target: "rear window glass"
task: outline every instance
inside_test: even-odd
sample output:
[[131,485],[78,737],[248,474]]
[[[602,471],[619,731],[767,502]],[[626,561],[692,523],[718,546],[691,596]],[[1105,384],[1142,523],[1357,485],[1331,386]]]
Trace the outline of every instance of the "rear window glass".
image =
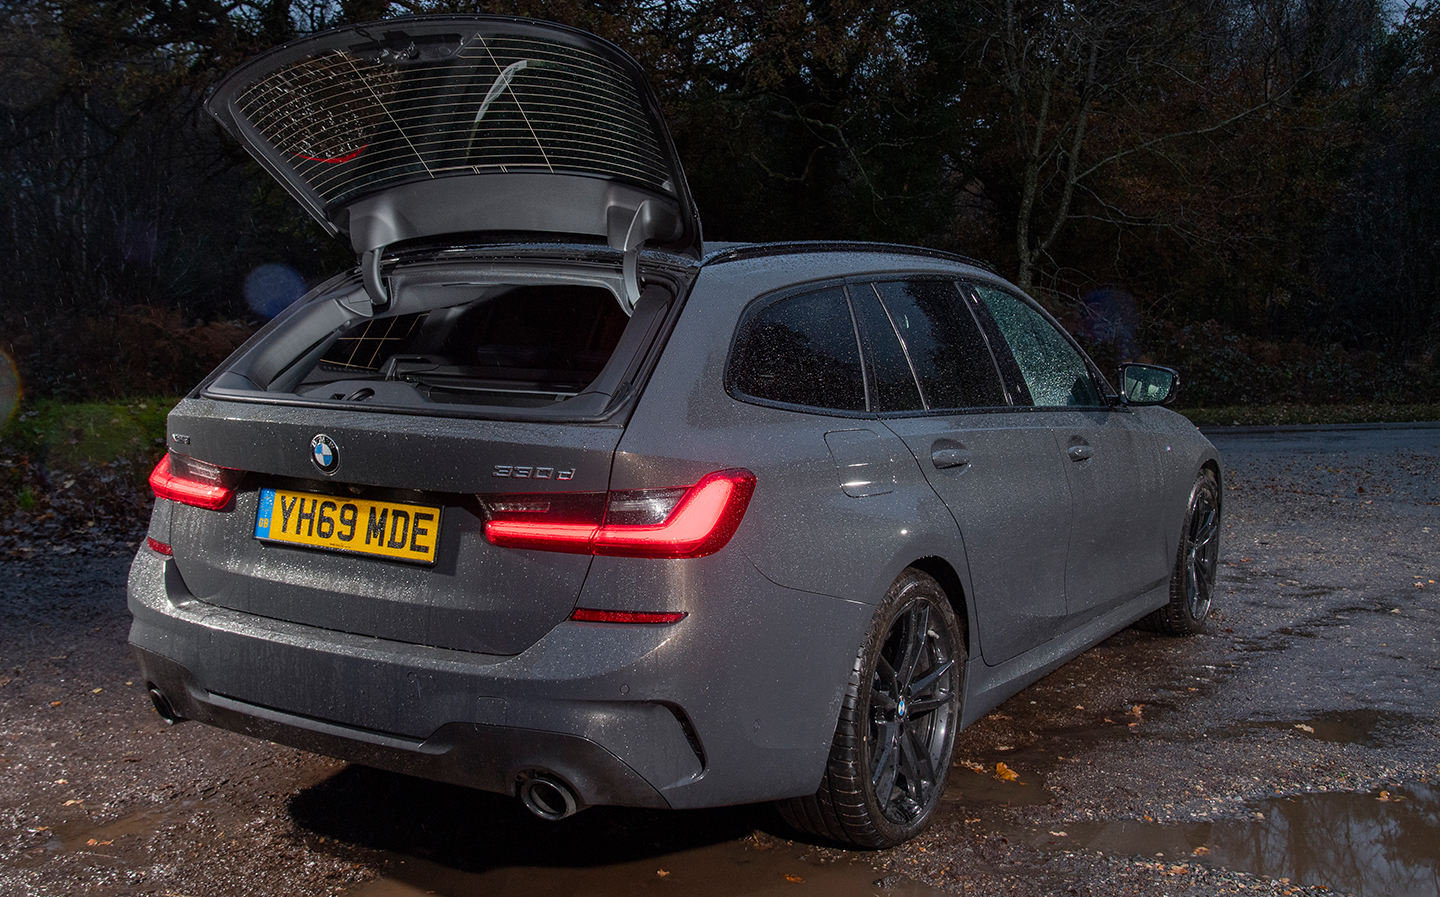
[[1001,406],[1007,403],[998,372],[980,330],[956,286],[948,281],[915,280],[878,283],[874,287],[882,299],[919,382],[926,408],[934,409]]
[[349,369],[361,371],[376,371],[391,356],[408,352],[411,339],[416,333],[427,314],[417,313],[369,320],[343,333],[323,357],[322,364],[337,370]]
[[856,333],[844,290],[835,288],[780,300],[751,313],[742,324],[730,366],[731,387],[752,397],[796,405],[846,411],[866,410],[864,382]]

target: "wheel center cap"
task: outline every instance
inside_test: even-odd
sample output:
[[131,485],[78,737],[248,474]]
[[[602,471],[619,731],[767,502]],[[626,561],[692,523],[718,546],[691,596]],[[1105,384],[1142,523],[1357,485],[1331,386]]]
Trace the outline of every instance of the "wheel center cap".
[[897,708],[897,719],[904,719],[906,712],[906,702],[904,698],[900,698]]

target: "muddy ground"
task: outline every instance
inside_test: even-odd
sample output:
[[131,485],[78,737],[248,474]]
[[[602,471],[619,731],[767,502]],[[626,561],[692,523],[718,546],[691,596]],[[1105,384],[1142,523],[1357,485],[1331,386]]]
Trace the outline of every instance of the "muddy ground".
[[425,894],[872,894],[1163,895],[1347,893],[1396,895],[1440,893],[1440,469],[1440,428],[1218,435],[1225,462],[1225,536],[1218,601],[1208,634],[1185,640],[1126,630],[1015,697],[961,735],[945,807],[931,831],[899,849],[874,853],[840,851],[799,840],[767,806],[663,814],[596,807],[555,825],[534,820],[509,799],[360,768],[194,724],[167,726],[150,709],[125,648],[124,556],[107,556],[124,533],[58,541],[0,565],[0,894],[138,894],[201,897],[345,893],[373,897]]

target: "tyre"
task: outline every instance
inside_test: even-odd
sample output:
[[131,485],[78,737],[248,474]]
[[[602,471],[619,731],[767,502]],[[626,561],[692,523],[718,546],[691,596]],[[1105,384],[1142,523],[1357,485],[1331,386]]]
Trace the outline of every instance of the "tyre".
[[967,655],[963,634],[947,596],[936,581],[920,571],[908,568],[890,587],[873,620],[852,668],[824,778],[816,795],[779,802],[780,813],[794,827],[823,838],[865,848],[891,847],[915,836],[927,825],[937,809],[948,779],[955,734],[960,723],[963,674]]
[[1170,635],[1192,635],[1202,631],[1210,611],[1214,595],[1220,532],[1220,511],[1218,483],[1213,472],[1206,469],[1201,471],[1192,489],[1174,569],[1170,583],[1170,600],[1167,604],[1138,621],[1138,627]]

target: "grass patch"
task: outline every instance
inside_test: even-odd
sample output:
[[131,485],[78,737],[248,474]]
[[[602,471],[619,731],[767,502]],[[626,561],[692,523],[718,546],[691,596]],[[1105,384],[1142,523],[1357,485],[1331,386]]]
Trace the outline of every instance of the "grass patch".
[[166,416],[179,399],[150,397],[117,402],[68,403],[52,400],[42,400],[31,403],[12,419],[0,439],[7,449],[43,459],[48,468],[55,471],[73,471],[88,466],[109,463],[118,458],[161,451],[165,444]]
[[143,535],[153,500],[146,480],[152,466],[165,449],[165,418],[177,400],[166,398],[141,398],[128,401],[76,403],[43,400],[30,403],[0,431],[0,557],[28,558],[47,551],[95,553],[112,556],[132,551]]
[[1391,423],[1426,421],[1440,421],[1440,404],[1398,404],[1366,403],[1360,404],[1316,405],[1294,404],[1231,406],[1177,410],[1198,426],[1246,426],[1325,425],[1384,422]]

